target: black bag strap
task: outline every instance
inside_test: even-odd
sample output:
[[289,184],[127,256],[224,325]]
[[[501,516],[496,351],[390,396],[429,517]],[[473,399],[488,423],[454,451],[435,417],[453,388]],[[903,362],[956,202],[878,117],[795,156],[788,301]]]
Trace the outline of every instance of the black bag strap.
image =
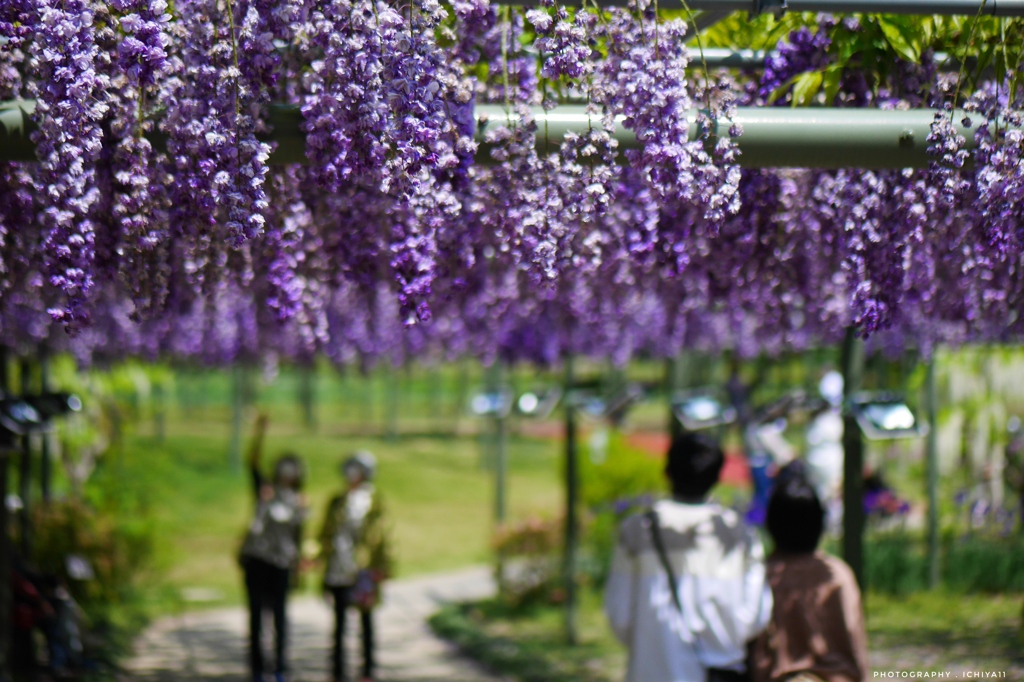
[[[650,528],[654,547],[658,555],[661,564],[668,577],[673,603],[681,615],[683,610],[678,591],[678,585],[675,574],[669,561],[661,532],[659,519],[656,510],[650,509],[643,515]],[[742,672],[709,668],[707,672],[707,682],[749,682],[749,676],[747,671]]]
[[656,510],[650,509],[644,515],[651,530],[652,538],[654,547],[658,555],[660,562],[668,577],[670,589],[674,604],[681,615],[683,611],[678,591],[678,586],[675,574],[670,564],[662,537],[658,515]]

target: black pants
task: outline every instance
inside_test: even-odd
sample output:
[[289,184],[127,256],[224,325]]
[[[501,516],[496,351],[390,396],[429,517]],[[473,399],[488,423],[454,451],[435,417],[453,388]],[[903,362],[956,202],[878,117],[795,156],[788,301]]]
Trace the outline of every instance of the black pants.
[[741,672],[712,668],[707,670],[707,682],[749,682],[750,678],[748,671]]
[[289,570],[280,568],[257,559],[247,559],[244,563],[245,582],[247,591],[250,620],[250,665],[253,676],[257,678],[264,673],[264,660],[261,640],[263,611],[268,610],[272,611],[275,633],[275,647],[276,665],[275,672],[282,673],[286,671],[286,641],[287,635],[286,612],[286,601],[289,584]]
[[[351,605],[351,587],[330,587],[333,597],[335,616],[335,627],[333,641],[332,670],[335,680],[345,680],[345,657],[344,638],[346,627],[346,618],[347,610]],[[360,614],[362,637],[362,650],[363,658],[362,677],[372,678],[374,674],[375,663],[374,658],[374,633],[372,617],[372,611],[359,609]]]

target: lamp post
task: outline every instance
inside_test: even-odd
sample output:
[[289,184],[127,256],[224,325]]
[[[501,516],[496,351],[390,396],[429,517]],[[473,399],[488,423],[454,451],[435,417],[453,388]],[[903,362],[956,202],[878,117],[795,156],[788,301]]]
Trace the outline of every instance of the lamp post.
[[900,394],[887,391],[860,391],[864,366],[864,352],[863,343],[854,330],[848,329],[842,353],[844,379],[843,440],[844,455],[843,482],[843,552],[863,591],[865,584],[863,541],[866,517],[864,502],[864,440],[888,440],[920,437],[925,429]]

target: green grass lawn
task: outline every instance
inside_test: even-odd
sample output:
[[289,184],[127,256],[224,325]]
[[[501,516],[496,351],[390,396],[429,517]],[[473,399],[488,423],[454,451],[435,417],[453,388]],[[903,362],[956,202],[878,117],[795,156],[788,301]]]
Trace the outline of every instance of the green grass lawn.
[[[493,474],[480,464],[490,422],[465,415],[467,398],[487,381],[481,368],[469,364],[395,371],[379,370],[366,377],[355,374],[340,376],[321,365],[315,381],[315,430],[304,427],[299,400],[301,374],[285,367],[272,383],[262,383],[251,371],[244,425],[246,434],[258,408],[271,415],[264,468],[282,451],[293,450],[308,462],[308,496],[314,513],[308,533],[315,534],[328,497],[342,485],[337,465],[355,448],[371,449],[380,459],[379,484],[388,505],[400,577],[491,561],[490,540],[493,529]],[[180,371],[165,394],[163,438],[157,438],[156,403],[128,397],[123,445],[106,454],[95,477],[140,498],[156,532],[156,569],[147,574],[143,590],[153,599],[157,612],[201,605],[181,602],[182,594],[205,595],[208,604],[240,603],[240,575],[235,558],[252,506],[250,479],[230,460],[232,379],[230,371]],[[876,668],[923,665],[926,669],[979,660],[1020,668],[1018,632],[1024,595],[970,596],[941,592],[895,597],[872,593],[867,600],[868,624]],[[504,654],[519,650],[534,665],[554,656],[565,679],[596,680],[619,679],[624,663],[622,649],[611,637],[600,611],[599,595],[585,590],[579,619],[583,645],[569,652],[563,648],[561,612],[555,608],[539,608],[525,615],[510,614],[494,604],[447,614],[474,636],[503,642]],[[561,449],[558,422],[536,425],[512,419],[511,434],[545,433],[546,439],[514,434],[509,443],[509,515],[512,520],[530,515],[556,516],[561,506]],[[653,402],[637,409],[634,421],[656,428],[664,421],[664,407]],[[555,375],[520,370],[511,378],[520,388],[558,381]],[[305,589],[315,589],[318,575],[305,576]]]
[[959,669],[1008,671],[1007,679],[1024,679],[1024,594],[961,594],[940,591],[917,593],[901,597],[871,594],[866,602],[873,666],[876,670],[909,669],[941,671]]
[[[318,386],[317,429],[304,428],[294,394],[296,383],[290,374],[261,389],[257,405],[246,410],[243,458],[248,444],[248,431],[257,408],[270,414],[263,469],[269,473],[275,458],[284,451],[295,451],[307,462],[307,492],[312,514],[306,537],[316,534],[327,502],[342,486],[339,464],[354,449],[369,449],[379,457],[379,485],[389,513],[399,577],[491,561],[490,541],[494,526],[494,475],[482,462],[481,453],[489,447],[487,422],[459,414],[461,435],[450,435],[456,412],[451,390],[437,398],[438,405],[430,407],[424,378],[414,382],[399,423],[402,435],[394,439],[382,436],[382,392],[365,380],[355,381],[335,378]],[[223,373],[179,379],[179,390],[191,391],[189,406],[168,405],[162,441],[157,438],[154,422],[146,415],[127,431],[121,452],[108,455],[99,474],[139,493],[153,519],[157,535],[156,570],[148,580],[148,592],[173,601],[183,593],[216,597],[211,604],[236,603],[241,599],[240,575],[235,557],[253,505],[250,478],[230,462],[231,412],[229,408],[230,383]],[[557,515],[561,497],[560,447],[557,441],[512,436],[508,446],[508,515],[512,519],[532,514]],[[315,589],[319,576],[314,573],[303,578],[306,589]]]
[[[1024,648],[1020,631],[1024,594],[972,595],[937,592],[898,598],[869,593],[866,604],[871,666],[874,671],[939,671],[985,670],[1006,671],[1006,679],[1024,679]],[[600,595],[592,591],[583,592],[578,615],[578,646],[566,646],[563,609],[556,606],[539,606],[512,612],[495,601],[448,607],[432,620],[433,627],[442,635],[453,640],[469,654],[497,670],[527,682],[614,682],[623,678],[625,670],[625,650],[611,635],[601,608]]]

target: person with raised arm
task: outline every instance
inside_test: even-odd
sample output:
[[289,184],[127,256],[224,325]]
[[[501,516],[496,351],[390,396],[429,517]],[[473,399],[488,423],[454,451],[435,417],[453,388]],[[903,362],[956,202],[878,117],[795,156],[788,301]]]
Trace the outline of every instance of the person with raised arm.
[[255,511],[238,557],[243,570],[249,610],[249,660],[253,682],[263,682],[265,666],[262,645],[262,626],[264,610],[273,613],[275,655],[274,682],[284,682],[287,669],[286,647],[287,643],[287,594],[298,570],[303,522],[307,513],[305,500],[301,492],[304,478],[304,468],[301,459],[293,453],[284,453],[276,460],[271,480],[265,479],[261,471],[263,444],[268,419],[265,414],[259,414],[247,459],[255,498]]

